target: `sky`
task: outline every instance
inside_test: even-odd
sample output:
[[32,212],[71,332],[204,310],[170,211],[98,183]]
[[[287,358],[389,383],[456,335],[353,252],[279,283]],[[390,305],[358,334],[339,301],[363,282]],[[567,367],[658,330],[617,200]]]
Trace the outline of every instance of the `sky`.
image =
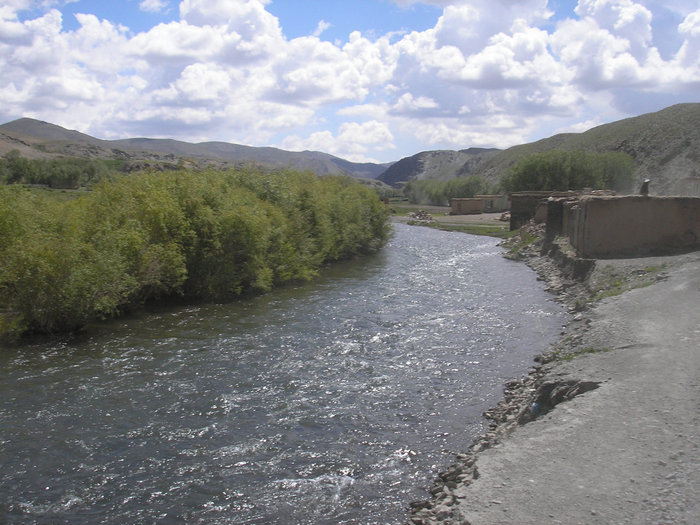
[[0,123],[28,116],[105,139],[136,137],[171,138],[193,142],[216,140],[255,146],[273,146],[292,151],[317,150],[357,162],[392,162],[425,150],[479,147],[505,148],[564,132],[581,132],[598,125],[657,110],[680,102],[700,102],[700,4],[695,0],[109,0],[1,0],[0,5]]

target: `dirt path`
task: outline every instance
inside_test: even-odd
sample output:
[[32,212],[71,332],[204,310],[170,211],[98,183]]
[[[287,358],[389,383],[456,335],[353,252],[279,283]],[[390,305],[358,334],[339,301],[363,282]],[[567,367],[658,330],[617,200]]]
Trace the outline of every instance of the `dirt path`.
[[[453,480],[433,491],[437,498],[413,516],[413,523],[528,524],[608,524],[627,523],[692,524],[700,522],[700,252],[674,257],[598,262],[598,277],[611,268],[642,276],[645,268],[663,268],[664,278],[654,284],[601,300],[582,314],[577,314],[558,350],[580,352],[576,358],[556,360],[542,367],[536,375],[537,384],[591,382],[599,387],[556,405],[551,411],[526,424],[499,424],[504,437],[485,440],[487,449],[477,443],[472,454],[464,456],[446,479]],[[533,399],[527,380],[520,396]],[[519,418],[530,411],[521,407]]]

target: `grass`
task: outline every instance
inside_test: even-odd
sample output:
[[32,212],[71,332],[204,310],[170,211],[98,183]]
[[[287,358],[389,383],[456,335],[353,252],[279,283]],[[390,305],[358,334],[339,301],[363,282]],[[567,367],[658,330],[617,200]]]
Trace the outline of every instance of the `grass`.
[[647,287],[653,284],[657,281],[657,274],[664,269],[665,265],[655,266],[648,266],[643,269],[636,270],[631,272],[623,272],[616,270],[613,266],[607,265],[601,272],[600,276],[596,279],[596,283],[591,292],[591,299],[595,301],[619,295],[629,290]]
[[404,216],[416,211],[422,210],[433,215],[444,215],[449,214],[451,208],[447,206],[422,205],[409,203],[407,200],[389,199],[389,205],[393,215]]
[[518,231],[510,231],[508,227],[502,226],[483,225],[477,224],[463,224],[459,225],[438,223],[424,224],[427,226],[444,231],[453,231],[475,235],[489,236],[504,239],[508,239],[518,234]]

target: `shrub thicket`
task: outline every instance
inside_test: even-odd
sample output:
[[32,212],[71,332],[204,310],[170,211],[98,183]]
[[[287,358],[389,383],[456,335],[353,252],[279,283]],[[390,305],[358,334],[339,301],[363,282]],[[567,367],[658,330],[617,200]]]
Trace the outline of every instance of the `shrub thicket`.
[[292,172],[267,173],[250,171],[207,172],[197,173],[181,171],[123,176],[97,184],[92,191],[70,200],[19,186],[0,186],[0,334],[73,331],[92,319],[111,317],[155,298],[182,295],[195,298],[223,300],[251,292],[264,291],[290,280],[307,280],[315,275],[323,263],[378,250],[388,239],[387,211],[374,192],[345,177],[324,177]]
[[620,152],[590,153],[579,151],[563,151],[555,150],[544,153],[529,155],[521,159],[501,181],[502,188],[506,191],[544,191],[555,190],[562,191],[587,188],[600,189],[609,189],[623,192],[631,189],[634,182],[633,174],[635,169],[635,162],[629,155]]

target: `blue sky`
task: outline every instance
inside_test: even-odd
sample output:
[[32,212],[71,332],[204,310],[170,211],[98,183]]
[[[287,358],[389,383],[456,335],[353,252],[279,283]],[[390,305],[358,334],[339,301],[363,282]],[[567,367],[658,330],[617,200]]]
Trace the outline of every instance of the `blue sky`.
[[[320,20],[331,25],[323,33],[323,40],[345,42],[352,31],[358,30],[368,35],[382,35],[394,31],[422,31],[434,26],[443,10],[433,5],[418,4],[402,7],[390,1],[375,0],[272,0],[266,7],[268,11],[279,19],[285,36],[290,39],[312,34],[317,30]],[[157,11],[149,11],[139,8],[139,0],[106,1],[102,0],[80,0],[75,2],[65,4],[61,9],[65,18],[64,27],[69,30],[78,28],[79,24],[70,15],[77,13],[91,13],[101,18],[120,22],[134,32],[146,31],[156,24],[174,21],[179,18],[177,2],[162,2],[166,7]],[[26,19],[41,12],[42,8],[38,7],[23,13],[22,18]]]
[[346,42],[349,34],[354,31],[359,31],[369,36],[380,36],[391,32],[422,31],[434,26],[442,11],[439,7],[420,4],[402,8],[388,1],[366,0],[355,0],[351,2],[315,0],[309,0],[305,2],[277,0],[268,4],[268,10],[279,18],[284,33],[289,39],[315,33],[321,20],[330,25],[321,35],[322,40]]
[[131,0],[4,0],[0,12],[0,123],[28,115],[103,138],[137,136],[168,137],[191,141],[221,140],[250,145],[319,150],[352,160],[388,162],[429,149],[461,149],[475,146],[504,148],[566,131],[582,131],[603,123],[656,110],[680,102],[700,102],[700,6],[693,0],[492,0]]

